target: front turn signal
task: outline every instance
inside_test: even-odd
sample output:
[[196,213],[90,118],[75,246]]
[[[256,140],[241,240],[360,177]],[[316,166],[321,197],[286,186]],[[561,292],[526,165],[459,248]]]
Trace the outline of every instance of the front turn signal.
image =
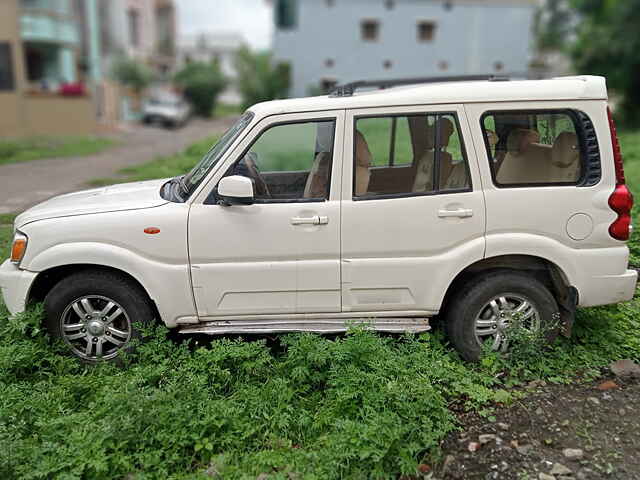
[[19,264],[23,258],[27,248],[28,238],[24,234],[17,232],[14,237],[11,252],[11,263]]

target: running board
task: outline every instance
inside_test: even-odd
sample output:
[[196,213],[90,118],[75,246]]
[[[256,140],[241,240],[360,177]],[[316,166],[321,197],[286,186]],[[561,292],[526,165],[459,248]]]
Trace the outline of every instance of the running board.
[[356,318],[293,320],[278,319],[266,320],[252,320],[212,321],[197,325],[187,326],[180,328],[179,332],[185,334],[208,334],[213,335],[236,334],[263,334],[293,332],[338,333],[345,332],[352,327],[359,326],[378,331],[395,333],[408,332],[416,333],[430,331],[429,318],[391,318],[376,318],[372,319]]

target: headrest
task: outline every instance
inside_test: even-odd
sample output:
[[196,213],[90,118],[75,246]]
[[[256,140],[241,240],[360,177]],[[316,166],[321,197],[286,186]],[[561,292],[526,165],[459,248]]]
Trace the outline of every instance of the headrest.
[[507,141],[507,151],[514,154],[522,154],[527,148],[527,147],[533,143],[538,143],[540,139],[540,135],[537,131],[530,129],[514,129],[509,135]]
[[580,154],[577,135],[575,133],[567,132],[563,132],[558,135],[554,142],[551,155],[552,162],[556,167],[566,168],[574,164],[579,160]]
[[493,148],[498,142],[499,138],[495,132],[491,130],[487,129],[486,128],[485,133],[489,146]]
[[356,164],[361,167],[367,167],[371,166],[372,156],[365,138],[363,134],[360,131],[356,130],[355,138],[356,140]]
[[440,149],[446,148],[449,144],[450,138],[454,131],[454,126],[450,119],[441,118],[432,126],[426,126],[426,150],[433,150],[435,137],[437,131],[439,136],[437,144]]

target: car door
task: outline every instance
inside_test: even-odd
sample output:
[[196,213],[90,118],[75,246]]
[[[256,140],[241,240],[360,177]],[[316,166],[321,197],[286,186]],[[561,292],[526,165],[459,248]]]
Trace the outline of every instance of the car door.
[[485,207],[478,168],[463,108],[456,104],[427,107],[367,109],[348,111],[346,119],[345,153],[352,158],[344,163],[342,218],[342,300],[344,312],[403,312],[408,315],[428,315],[438,311],[447,288],[456,275],[465,267],[484,257]]
[[214,190],[206,201],[192,204],[189,221],[189,247],[194,297],[200,317],[224,317],[287,314],[299,312],[339,312],[341,308],[339,255],[340,217],[340,189],[344,111],[330,113],[285,115],[272,116],[259,122],[233,152],[210,184],[215,185],[225,175],[246,175],[254,180],[255,204],[224,206],[216,203]]

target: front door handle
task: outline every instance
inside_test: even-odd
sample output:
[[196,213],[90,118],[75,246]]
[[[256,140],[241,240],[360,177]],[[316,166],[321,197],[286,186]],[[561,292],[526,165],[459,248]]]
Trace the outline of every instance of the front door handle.
[[454,210],[438,210],[438,217],[443,218],[448,218],[453,217],[464,218],[473,217],[473,210],[469,209],[458,209]]
[[324,225],[329,223],[329,220],[327,216],[313,216],[311,217],[295,217],[291,218],[291,225]]

